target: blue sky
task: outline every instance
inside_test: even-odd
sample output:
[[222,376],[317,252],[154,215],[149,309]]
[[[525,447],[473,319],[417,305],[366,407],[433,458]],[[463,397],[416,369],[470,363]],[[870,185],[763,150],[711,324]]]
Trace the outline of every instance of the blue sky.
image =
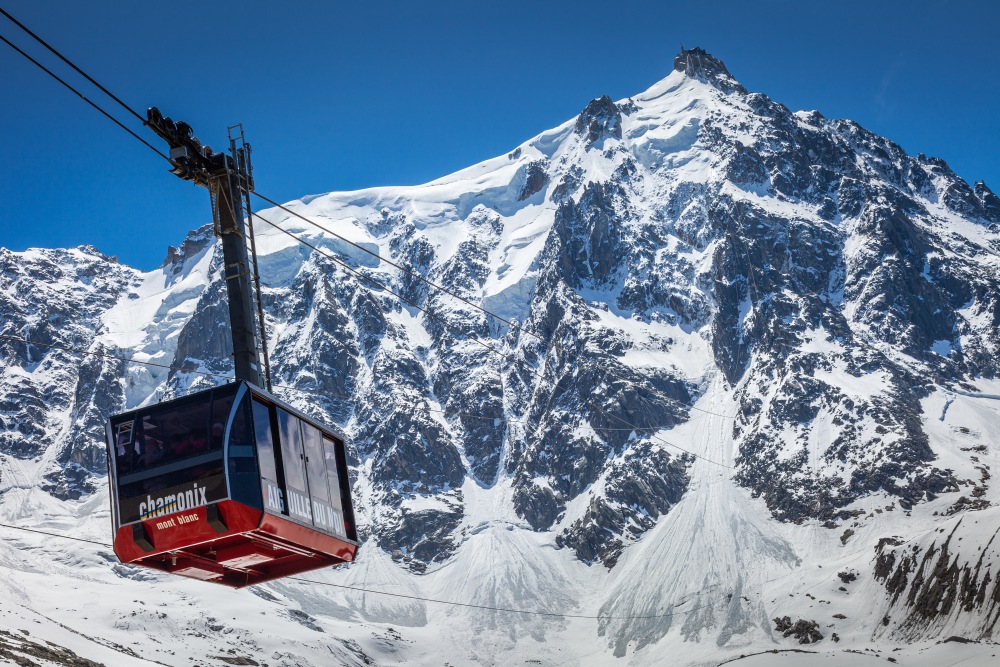
[[[134,107],[158,106],[167,115],[190,122],[201,141],[222,149],[227,126],[242,121],[253,146],[257,189],[279,201],[327,191],[425,182],[509,150],[529,137],[573,117],[593,98],[606,93],[616,99],[638,93],[668,74],[680,45],[702,47],[723,60],[738,81],[795,109],[816,109],[829,117],[849,117],[901,144],[909,152],[941,156],[968,182],[981,179],[1000,192],[1000,135],[996,110],[1000,105],[1000,3],[990,0],[903,2],[819,2],[760,0],[754,2],[636,1],[384,2],[177,0],[171,2],[8,0],[1,5]],[[0,245],[13,249],[90,245],[144,270],[161,264],[168,247],[211,218],[206,192],[168,174],[165,163],[1,43],[0,149]],[[0,16],[0,32],[49,64],[54,61]],[[95,92],[92,98],[116,113],[120,110]],[[154,143],[159,139],[135,123],[134,128]]]

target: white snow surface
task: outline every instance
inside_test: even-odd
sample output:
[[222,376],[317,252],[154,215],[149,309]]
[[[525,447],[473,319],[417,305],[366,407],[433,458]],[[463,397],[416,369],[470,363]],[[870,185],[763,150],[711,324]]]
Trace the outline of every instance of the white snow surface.
[[[666,323],[643,323],[610,308],[598,311],[601,325],[622,331],[633,343],[624,360],[634,367],[668,366],[705,388],[690,421],[659,434],[696,455],[689,491],[649,532],[629,544],[614,569],[583,563],[556,545],[557,529],[535,533],[512,509],[511,480],[503,475],[490,486],[466,480],[458,551],[451,559],[420,576],[399,568],[376,544],[362,544],[356,563],[239,591],[120,565],[111,551],[107,492],[63,503],[35,488],[48,462],[2,456],[0,519],[7,524],[99,542],[86,544],[0,526],[0,619],[7,632],[72,649],[77,655],[108,665],[208,665],[243,656],[268,667],[310,665],[718,665],[875,665],[893,658],[898,665],[995,665],[999,647],[987,641],[939,644],[964,621],[945,620],[932,636],[904,644],[879,631],[889,601],[885,589],[871,577],[876,543],[885,536],[919,541],[953,518],[943,514],[954,499],[940,498],[906,512],[878,493],[855,502],[860,517],[840,530],[774,521],[764,504],[731,480],[736,452],[731,416],[739,409],[732,391],[712,368],[705,335]],[[382,221],[400,214],[432,245],[442,266],[475,231],[470,218],[497,214],[504,228],[488,259],[493,269],[475,299],[505,317],[524,318],[541,251],[553,225],[555,205],[542,194],[517,201],[526,166],[535,160],[584,166],[583,182],[607,178],[617,164],[583,149],[571,121],[527,141],[512,152],[420,186],[378,188],[305,197],[287,206],[318,224],[314,227],[275,208],[262,216],[358,268],[392,272],[364,250],[390,256]],[[648,169],[669,169],[668,187],[717,179],[710,157],[696,145],[698,127],[707,114],[745,111],[713,87],[675,72],[632,100],[639,110],[624,117],[621,144]],[[142,361],[170,363],[178,336],[213,273],[214,245],[187,256],[179,271],[172,265],[141,275],[141,282],[105,314],[98,342]],[[960,478],[978,476],[978,466],[1000,466],[1000,383],[983,380],[976,392],[938,389],[924,401],[923,425],[940,466],[953,469]],[[267,287],[287,286],[310,258],[305,248],[266,224],[257,224],[257,243]],[[879,373],[857,377],[836,366],[815,376],[855,399],[877,395],[886,383]],[[770,618],[817,619],[825,636],[836,631],[840,641],[801,646],[775,632]],[[156,400],[167,378],[166,370],[130,365],[128,406]],[[1000,511],[986,510],[965,526],[965,548],[982,548],[1000,526]],[[430,340],[419,313],[406,309],[389,315],[414,349]],[[814,211],[734,187],[730,194],[786,216],[813,217]],[[380,511],[368,505],[365,461],[356,490],[359,519]],[[983,230],[939,209],[959,234],[982,238]],[[838,344],[818,329],[809,349],[836,352]],[[439,501],[426,495],[403,501],[409,511],[426,511]],[[859,573],[858,582],[843,586],[836,574],[849,568]],[[690,258],[692,266],[707,262],[714,249],[710,245]],[[954,342],[936,341],[933,350],[947,356]],[[988,445],[973,463],[965,447]],[[567,509],[567,519],[585,510],[584,499]],[[756,127],[747,127],[741,141],[752,143]],[[3,381],[14,382],[15,371],[6,369]],[[1000,500],[991,487],[987,500]]]
[[[885,591],[869,577],[874,545],[882,535],[918,540],[942,523],[933,504],[916,507],[904,522],[900,510],[870,515],[844,545],[836,532],[813,525],[782,524],[771,519],[764,505],[733,484],[726,470],[701,459],[694,466],[692,487],[678,506],[629,549],[612,572],[577,561],[568,550],[556,550],[551,533],[533,533],[510,509],[509,485],[466,485],[465,538],[455,559],[430,574],[416,577],[400,569],[377,546],[363,545],[355,564],[239,591],[119,565],[108,547],[0,528],[0,612],[7,630],[57,644],[105,665],[204,664],[208,656],[245,656],[270,665],[363,664],[359,650],[380,665],[486,664],[660,665],[668,655],[670,664],[713,665],[761,651],[802,649],[810,652],[751,656],[734,664],[865,665],[890,655],[903,665],[933,665],[946,656],[970,665],[989,665],[999,646],[987,643],[939,645],[941,637],[899,645],[872,633],[887,606]],[[105,491],[79,502],[59,502],[29,486],[4,492],[0,511],[6,523],[107,543],[109,514]],[[951,401],[946,420],[927,419],[943,453],[971,439],[954,429],[959,424],[994,442],[1000,435],[1000,400],[970,396],[929,397],[928,415],[946,399]],[[707,415],[668,433],[700,455],[731,464],[734,447],[726,419]],[[819,619],[825,632],[838,632],[839,644],[788,646],[764,621],[776,615]],[[966,539],[986,541],[1000,526],[1000,510],[969,513]],[[723,413],[731,407],[727,392],[714,385],[698,406]],[[850,568],[863,574],[845,593],[835,573]],[[883,501],[873,496],[861,508],[878,512]],[[982,460],[996,467],[1000,458],[993,452]]]

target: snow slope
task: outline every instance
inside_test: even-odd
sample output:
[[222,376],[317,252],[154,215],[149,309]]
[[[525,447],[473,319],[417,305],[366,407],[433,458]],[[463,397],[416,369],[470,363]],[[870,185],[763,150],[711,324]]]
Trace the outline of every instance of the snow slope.
[[[1000,200],[981,182],[970,188],[938,158],[914,157],[853,123],[790,110],[741,86],[717,59],[697,48],[679,54],[669,77],[626,100],[594,99],[580,115],[503,155],[427,184],[312,196],[263,212],[255,225],[278,394],[350,434],[362,549],[352,565],[237,592],[124,567],[110,554],[102,428],[107,414],[224,381],[232,373],[219,249],[208,227],[193,231],[156,271],[138,273],[89,248],[0,253],[0,356],[0,521],[50,534],[0,527],[0,611],[11,635],[0,635],[0,661],[34,651],[36,664],[73,664],[74,656],[40,654],[47,641],[102,664],[411,664],[871,664],[893,658],[900,664],[990,664],[1000,594],[995,536],[1000,524],[990,472],[998,462],[1000,391]],[[322,249],[314,253],[278,227]]]

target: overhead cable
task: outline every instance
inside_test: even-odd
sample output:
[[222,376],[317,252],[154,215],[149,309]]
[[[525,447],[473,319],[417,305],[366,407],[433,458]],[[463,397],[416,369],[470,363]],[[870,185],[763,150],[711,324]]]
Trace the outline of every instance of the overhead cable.
[[[322,251],[315,246],[276,225],[258,214],[254,214],[261,220],[287,234],[331,260],[339,264],[349,271],[363,278],[381,285],[381,288],[402,299],[414,307],[442,322],[450,329],[455,330],[454,326],[447,323],[441,318],[435,316],[427,310],[409,301],[373,279],[357,271],[345,263]],[[381,257],[378,254],[344,239],[367,253],[379,258],[404,271],[410,273],[429,285],[455,297],[475,308],[506,323],[519,329],[545,343],[546,341],[537,334],[522,328],[486,309],[481,307],[420,275],[413,273],[396,263]],[[106,116],[131,135],[146,145],[163,158],[169,160],[169,158],[129,129],[100,107],[88,99],[71,86],[20,49],[7,40],[2,39],[9,45],[33,63],[72,91],[76,93],[89,104]],[[689,454],[695,457],[723,467],[732,468],[728,465],[691,452],[685,448],[674,444],[654,434],[654,438],[669,446]],[[301,215],[267,197],[254,193],[262,199],[295,216],[300,218],[321,229],[325,229]],[[492,352],[506,358],[505,354],[491,345],[473,337],[466,335],[467,339],[476,342]],[[629,423],[628,421],[616,415],[610,415],[599,408],[597,410],[628,426],[634,426],[636,430],[647,430]],[[535,370],[528,370],[545,381],[548,380]],[[560,349],[557,341],[550,342],[551,348]],[[657,395],[660,393],[645,387],[639,387]],[[664,397],[671,402],[679,402],[670,397]],[[633,382],[624,378],[619,378],[631,383],[636,386]],[[208,375],[216,374],[202,373]]]
[[12,22],[81,75],[134,116],[145,124],[145,119],[136,112],[133,108],[128,105],[67,58],[61,53],[2,8],[0,8],[0,13]]
[[[691,613],[699,609],[715,605],[706,605],[687,610],[656,615],[640,616],[603,616],[581,615],[489,606],[415,596],[327,582],[305,579],[297,577],[287,577],[286,579],[317,585],[329,586],[357,592],[409,599],[417,601],[500,612],[553,617],[604,620],[631,620],[663,618]],[[0,523],[0,527],[48,536],[66,540],[96,545],[106,548],[113,549],[112,545],[103,542],[63,534],[4,523]],[[687,600],[676,603],[678,605],[686,604]]]
[[[528,615],[566,618],[600,620],[634,620],[668,618],[677,615],[682,615],[715,605],[709,604],[682,611],[654,615],[632,616],[586,615],[518,609],[457,602],[383,591],[378,591],[379,594],[400,598],[426,602],[484,610]],[[349,590],[368,593],[373,591],[362,588],[327,582],[312,580],[291,576],[286,579],[317,585],[324,585]],[[687,600],[676,603],[677,606],[685,604]]]
[[[76,95],[85,102],[126,132],[161,157],[169,161],[169,157],[126,126],[108,112],[88,98],[84,94],[36,60],[6,38],[0,35],[0,41],[2,41]],[[0,8],[0,12],[4,11]]]

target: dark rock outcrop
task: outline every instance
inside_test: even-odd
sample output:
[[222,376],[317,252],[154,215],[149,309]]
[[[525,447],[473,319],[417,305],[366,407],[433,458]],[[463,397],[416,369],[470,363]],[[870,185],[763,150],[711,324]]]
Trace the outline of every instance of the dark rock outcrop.
[[819,630],[819,624],[815,621],[808,621],[804,619],[798,619],[793,623],[789,616],[774,618],[775,630],[782,633],[782,636],[786,638],[791,637],[798,640],[799,644],[806,644],[815,643],[825,638]]
[[593,144],[606,137],[621,139],[622,135],[622,118],[621,111],[609,97],[605,95],[590,102],[577,118],[575,126],[576,132],[583,136],[588,146]]
[[682,72],[686,75],[708,81],[718,86],[727,93],[746,91],[732,76],[722,61],[709,54],[699,46],[689,50],[682,50],[674,59],[673,67],[675,71]]

